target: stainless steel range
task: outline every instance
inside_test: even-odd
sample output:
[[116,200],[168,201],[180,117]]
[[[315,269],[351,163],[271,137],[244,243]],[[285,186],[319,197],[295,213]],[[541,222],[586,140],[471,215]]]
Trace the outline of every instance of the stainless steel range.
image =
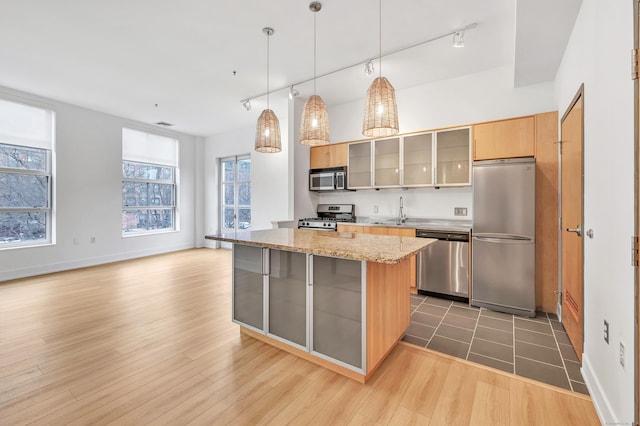
[[317,217],[313,218],[306,218],[298,220],[298,229],[322,230],[327,231],[337,231],[337,223],[355,222],[355,204],[318,204],[317,209]]

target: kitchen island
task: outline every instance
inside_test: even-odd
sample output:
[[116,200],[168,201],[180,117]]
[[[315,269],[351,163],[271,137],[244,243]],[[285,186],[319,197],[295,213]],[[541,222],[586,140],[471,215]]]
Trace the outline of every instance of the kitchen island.
[[410,305],[409,286],[411,270],[410,257],[436,240],[420,238],[290,229],[272,229],[205,236],[209,239],[233,243],[233,266],[232,319],[241,326],[241,332],[363,383],[370,377],[402,337],[410,321]]

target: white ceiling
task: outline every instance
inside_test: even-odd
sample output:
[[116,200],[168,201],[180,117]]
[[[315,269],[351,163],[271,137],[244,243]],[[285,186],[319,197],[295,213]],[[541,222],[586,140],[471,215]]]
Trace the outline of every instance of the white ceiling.
[[[205,136],[253,125],[267,102],[264,96],[253,101],[253,109],[247,113],[239,101],[266,92],[266,38],[261,29],[270,25],[276,32],[271,38],[271,89],[280,88],[313,77],[313,13],[308,10],[309,0],[251,0],[237,1],[205,0],[121,0],[99,1],[75,0],[5,0],[0,15],[0,85],[148,123],[163,121],[175,124],[173,129],[189,134]],[[383,74],[399,89],[503,66],[513,66],[515,86],[553,80],[582,0],[384,0],[382,7],[382,54],[437,37],[475,22],[479,25],[465,34],[465,49],[451,48],[451,36],[382,58]],[[317,14],[317,75],[369,60],[378,55],[378,2],[374,0],[321,0],[323,7]],[[317,91],[329,106],[362,98],[373,77],[364,76],[362,64],[317,80]],[[271,105],[285,105],[287,89],[271,94]],[[305,98],[313,91],[311,82],[296,87]]]

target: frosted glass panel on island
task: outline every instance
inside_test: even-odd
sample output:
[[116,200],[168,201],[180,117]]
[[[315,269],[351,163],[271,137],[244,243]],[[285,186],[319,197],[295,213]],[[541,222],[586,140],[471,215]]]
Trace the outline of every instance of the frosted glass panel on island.
[[270,249],[269,301],[269,333],[277,336],[302,346],[306,346],[307,313],[306,308],[306,254]]
[[358,261],[318,256],[313,256],[313,335],[312,350],[348,364],[358,368],[362,368],[362,276],[361,270],[362,262]]
[[233,288],[233,319],[241,323],[263,330],[263,292],[262,255],[262,248],[237,244],[234,244],[233,253],[233,265],[234,269]]

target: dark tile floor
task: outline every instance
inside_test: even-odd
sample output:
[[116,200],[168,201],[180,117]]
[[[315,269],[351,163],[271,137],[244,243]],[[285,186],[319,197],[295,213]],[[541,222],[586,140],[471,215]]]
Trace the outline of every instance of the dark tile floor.
[[555,315],[539,312],[535,318],[526,318],[473,307],[463,303],[419,295],[411,295],[411,323],[404,336],[404,341],[498,369],[577,392],[589,394],[580,372],[580,364],[561,323]]

